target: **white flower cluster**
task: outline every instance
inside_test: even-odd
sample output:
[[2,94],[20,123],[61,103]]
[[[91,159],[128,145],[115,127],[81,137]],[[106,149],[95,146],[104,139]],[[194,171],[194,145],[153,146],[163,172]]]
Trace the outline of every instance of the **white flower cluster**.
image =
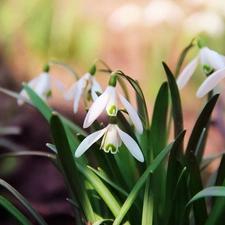
[[[66,100],[74,100],[74,112],[77,113],[79,102],[82,96],[86,99],[92,98],[93,102],[85,118],[83,126],[85,128],[89,127],[100,115],[104,110],[111,119],[109,119],[109,123],[104,129],[94,132],[85,138],[78,147],[75,153],[75,157],[80,157],[86,150],[103,136],[100,148],[101,149],[108,153],[109,152],[113,154],[117,153],[123,141],[124,144],[130,152],[138,161],[143,162],[144,158],[140,148],[136,142],[130,136],[120,129],[117,123],[118,99],[121,101],[129,115],[132,122],[136,130],[141,134],[143,131],[142,123],[137,113],[130,103],[116,90],[116,75],[111,75],[108,86],[103,93],[100,86],[91,72],[87,73],[82,77],[66,92],[64,86],[58,81],[51,77],[48,72],[43,72],[37,77],[30,81],[28,85],[44,100],[48,99],[51,95],[52,83],[56,84],[63,93]],[[24,89],[20,93],[21,96],[26,97],[27,95]],[[98,98],[97,92],[102,93]],[[21,104],[22,100],[18,99],[18,103]]]

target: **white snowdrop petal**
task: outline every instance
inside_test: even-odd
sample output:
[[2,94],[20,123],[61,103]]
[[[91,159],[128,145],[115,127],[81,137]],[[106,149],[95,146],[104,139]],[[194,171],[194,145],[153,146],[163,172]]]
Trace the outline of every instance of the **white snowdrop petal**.
[[39,79],[37,84],[34,90],[35,90],[35,91],[38,95],[44,99],[46,98],[46,94],[50,89],[51,91],[51,85],[50,80],[51,82],[50,75],[48,73],[44,72],[39,75]]
[[137,143],[127,134],[121,130],[117,125],[116,128],[120,137],[122,141],[133,156],[134,157],[139,161],[142,162],[144,162],[144,158],[141,150]]
[[[39,79],[39,76],[32,79],[32,80],[27,83],[27,84],[30,88],[34,89],[35,86]],[[29,97],[25,89],[22,89],[20,93],[18,94],[27,99],[29,99]],[[18,99],[17,101],[18,105],[21,105],[25,102],[21,99]]]
[[207,78],[200,87],[197,92],[196,96],[199,98],[203,97],[206,94],[214,88],[215,88],[215,87],[225,76],[225,68],[221,69],[213,73],[208,77]]
[[75,96],[78,88],[78,84],[76,81],[64,95],[65,100],[69,101],[74,99]]
[[118,148],[120,145],[118,144],[121,144],[121,141],[118,135],[118,133],[114,124],[110,124],[107,126],[107,130],[105,134],[104,135],[101,145],[101,149],[102,149],[106,152],[111,152],[109,153],[116,154],[118,152]]
[[202,64],[204,65],[204,64],[208,65],[217,70],[218,70],[225,67],[225,63],[223,59],[223,56],[218,53],[217,52],[210,49],[206,47],[205,47],[200,50]]
[[52,77],[51,78],[52,82],[54,82],[54,83],[59,90],[63,93],[65,93],[65,87],[61,82],[56,79]]
[[97,141],[103,136],[107,129],[107,127],[103,129],[95,132],[86,137],[80,144],[76,150],[75,154],[75,158],[76,156],[77,158],[81,156],[86,150],[88,150],[89,147]]
[[95,77],[91,78],[93,79],[93,84],[91,90],[92,98],[94,102],[98,97],[99,96],[95,93],[98,92],[102,93],[102,91],[101,87],[97,81],[96,81]]
[[86,128],[90,126],[97,118],[103,111],[104,110],[109,98],[110,94],[109,90],[107,88],[104,93],[95,100],[97,101],[94,101],[87,114],[84,121],[83,128]]
[[143,132],[143,128],[142,123],[139,116],[138,115],[136,111],[130,103],[119,93],[118,94],[120,99],[122,103],[125,107],[135,127],[137,131],[141,134]]
[[193,59],[183,70],[179,76],[177,80],[177,83],[178,87],[180,90],[186,85],[190,78],[193,74],[198,64],[199,56],[199,55]]
[[[29,97],[25,89],[22,89],[22,90],[19,95],[23,97],[28,99]],[[24,102],[22,98],[18,98],[17,100],[17,104],[21,106]]]
[[116,116],[118,109],[117,96],[117,92],[115,87],[109,86],[108,87],[109,89],[107,90],[110,90],[110,94],[106,107],[106,111],[108,115],[112,116]]

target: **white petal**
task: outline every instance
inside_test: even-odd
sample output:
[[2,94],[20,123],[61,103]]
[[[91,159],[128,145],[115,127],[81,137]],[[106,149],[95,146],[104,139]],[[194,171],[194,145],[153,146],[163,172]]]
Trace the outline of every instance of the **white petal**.
[[130,103],[119,93],[118,94],[120,99],[122,103],[125,107],[133,123],[136,130],[141,134],[143,132],[143,128],[142,123],[139,116],[138,115],[136,111]]
[[130,152],[138,161],[143,162],[144,162],[144,158],[142,153],[141,150],[136,142],[128,135],[124,132],[117,126],[116,127],[116,128],[120,137],[122,141]]
[[205,47],[200,50],[201,58],[201,62],[203,66],[205,64],[210,66],[214,69],[218,70],[225,67],[225,63],[223,59],[223,56],[218,53],[217,52],[210,49],[206,47]]
[[186,85],[190,78],[193,74],[198,64],[199,56],[199,55],[191,61],[183,70],[179,76],[177,80],[177,84],[179,89],[181,89]]
[[44,72],[39,75],[39,79],[37,84],[35,88],[35,91],[41,98],[46,99],[47,96],[46,95],[51,89],[51,85],[50,80],[51,82],[50,75],[48,73]]
[[[27,99],[29,98],[29,97],[25,89],[22,89],[22,90],[19,95]],[[18,98],[17,101],[17,103],[20,107],[24,102],[22,98]]]
[[63,84],[59,81],[56,79],[51,77],[51,79],[58,88],[62,93],[65,93],[65,88]]
[[88,150],[89,147],[103,136],[107,129],[107,127],[103,129],[95,132],[86,137],[80,144],[77,149],[75,153],[75,157],[77,157],[77,158],[81,156],[86,150]]
[[96,80],[94,76],[93,76],[92,80],[93,78],[93,84],[91,88],[91,92],[93,101],[95,101],[98,97],[99,96],[95,93],[98,92],[102,93],[102,91],[101,87],[97,81]]
[[207,78],[200,87],[197,92],[196,96],[199,98],[203,97],[206,94],[214,88],[225,76],[225,68],[221,69],[213,73],[208,77]]
[[76,81],[65,94],[64,96],[65,100],[69,101],[74,99],[75,96],[78,88],[78,84]]
[[80,79],[77,84],[77,89],[75,94],[74,103],[74,113],[76,113],[78,109],[79,101],[80,101],[81,97],[84,93],[84,87],[86,84],[86,80],[84,79]]
[[[110,124],[107,126],[107,130],[104,136],[102,141],[101,148],[102,149],[106,152],[111,152],[112,154],[116,154],[118,152],[118,148],[121,144],[121,141],[117,131],[116,126],[115,124]],[[109,148],[115,147],[115,149],[113,150]]]
[[[27,83],[27,84],[30,88],[34,89],[35,86],[38,81],[39,77],[40,76],[36,77]],[[29,99],[29,97],[25,89],[22,89],[20,93],[18,94],[25,98]],[[21,99],[18,99],[17,101],[18,105],[21,105],[25,102]]]
[[109,88],[108,86],[104,93],[95,100],[97,101],[94,101],[87,114],[84,121],[83,127],[86,128],[90,126],[97,118],[103,111],[105,108],[111,93],[110,92],[111,89],[107,89]]
[[110,90],[110,94],[106,107],[106,111],[108,115],[112,116],[116,116],[118,109],[117,96],[117,92],[115,87],[110,86],[109,85],[108,90]]

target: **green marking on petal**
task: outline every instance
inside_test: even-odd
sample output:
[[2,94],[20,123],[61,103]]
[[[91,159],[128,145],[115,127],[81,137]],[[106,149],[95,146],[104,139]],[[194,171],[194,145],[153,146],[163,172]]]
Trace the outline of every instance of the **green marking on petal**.
[[112,105],[108,111],[108,114],[111,115],[116,115],[117,111],[117,109],[115,105]]
[[203,70],[206,76],[209,76],[212,72],[213,74],[213,68],[210,66],[206,64],[203,65]]
[[104,151],[108,153],[109,152],[111,152],[113,154],[117,153],[117,149],[115,145],[111,144],[109,144],[105,147]]
[[52,91],[50,90],[46,93],[46,97],[47,99],[51,97],[52,97]]

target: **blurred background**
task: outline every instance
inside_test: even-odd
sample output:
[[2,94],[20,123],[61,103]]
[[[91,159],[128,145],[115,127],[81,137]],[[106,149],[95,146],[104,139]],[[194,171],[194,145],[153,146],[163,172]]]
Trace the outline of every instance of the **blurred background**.
[[[154,0],[130,1],[126,0],[102,1],[84,0],[80,1],[70,0],[0,0],[0,86],[16,91],[20,91],[22,81],[27,82],[42,72],[44,64],[48,61],[55,59],[68,64],[75,69],[79,76],[83,75],[97,58],[106,62],[112,70],[119,69],[133,78],[138,80],[146,97],[149,108],[149,114],[151,114],[155,97],[161,84],[166,78],[161,62],[165,61],[173,72],[182,50],[196,37],[200,37],[204,39],[207,46],[221,54],[225,54],[225,13],[224,0]],[[14,141],[31,149],[40,150],[50,138],[47,124],[41,125],[40,116],[35,114],[34,110],[24,113],[24,108],[19,108],[15,100],[1,94],[0,125],[13,124],[26,130],[25,136],[14,137]],[[197,69],[189,84],[181,92],[184,111],[185,128],[192,129],[195,120],[204,103],[204,99],[196,99],[195,94],[204,77],[200,68]],[[214,136],[209,144],[207,154],[220,152],[224,147],[221,131],[213,127],[210,135]],[[51,74],[69,87],[75,81],[64,69],[54,65],[51,69]],[[184,62],[184,66],[198,54],[198,48],[194,47],[188,54]],[[1,175],[6,173],[10,161],[4,160],[0,164]],[[97,80],[105,86],[105,77],[101,73],[97,75]],[[72,116],[72,104],[63,110]],[[29,143],[26,134],[33,135]],[[40,141],[39,133],[44,137]],[[10,160],[11,166],[15,161]],[[63,97],[57,96],[61,101]],[[47,189],[51,191],[52,186]],[[23,194],[27,193],[26,189]]]

